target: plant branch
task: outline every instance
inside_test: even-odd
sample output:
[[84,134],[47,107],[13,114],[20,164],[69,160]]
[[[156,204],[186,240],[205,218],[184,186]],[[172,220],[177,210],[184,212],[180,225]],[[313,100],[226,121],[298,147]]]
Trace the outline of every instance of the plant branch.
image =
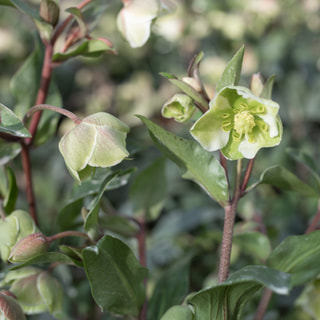
[[25,177],[26,188],[26,192],[29,209],[30,216],[32,217],[36,224],[37,224],[37,216],[35,202],[35,198],[33,188],[32,176],[31,171],[31,166],[28,146],[23,142],[21,142],[22,151],[21,152],[22,164]]
[[225,213],[224,225],[223,232],[223,237],[221,247],[220,261],[219,268],[218,278],[218,282],[221,283],[227,280],[229,274],[230,260],[232,247],[233,233],[234,224],[238,202],[239,202],[241,194],[240,186],[241,180],[242,160],[240,159],[237,163],[237,168],[235,188],[234,195],[231,203],[224,207]]
[[[46,98],[48,93],[50,83],[52,74],[52,69],[51,62],[53,51],[53,46],[49,44],[46,45],[44,60],[42,69],[40,85],[37,96],[35,104],[37,105],[40,104],[45,103]],[[32,142],[35,136],[37,129],[41,116],[42,111],[40,111],[34,115],[32,119],[28,129],[32,136],[31,138],[26,138],[25,140],[25,144],[29,146]]]
[[318,204],[318,208],[317,212],[313,218],[306,231],[305,230],[305,234],[307,234],[315,230],[317,227],[320,220],[320,201]]
[[[68,25],[72,20],[74,17],[74,16],[70,14],[63,22],[55,31],[51,39],[50,43],[53,45],[55,44],[57,40],[61,33],[65,30]],[[81,9],[87,5],[94,0],[84,0],[76,7],[79,9]]]
[[72,230],[68,231],[61,232],[49,237],[46,237],[46,238],[49,244],[50,243],[58,239],[62,239],[61,238],[73,236],[74,237],[81,237],[91,242],[92,243],[94,243],[86,233],[78,231],[70,231]]
[[229,191],[230,191],[230,183],[228,174],[227,161],[225,157],[219,149],[219,153],[220,163],[223,168],[224,169],[226,178]]
[[263,320],[263,318],[270,302],[273,293],[269,288],[265,288],[260,301],[256,312],[254,318],[254,320]]
[[245,191],[249,181],[252,171],[254,163],[254,159],[250,159],[248,162],[246,170],[241,187],[241,192],[242,196]]
[[29,110],[24,117],[23,121],[24,125],[25,123],[28,119],[30,117],[35,113],[44,110],[50,110],[61,114],[67,117],[73,121],[74,123],[79,124],[82,120],[73,113],[65,109],[60,108],[47,104],[38,104],[29,109]]

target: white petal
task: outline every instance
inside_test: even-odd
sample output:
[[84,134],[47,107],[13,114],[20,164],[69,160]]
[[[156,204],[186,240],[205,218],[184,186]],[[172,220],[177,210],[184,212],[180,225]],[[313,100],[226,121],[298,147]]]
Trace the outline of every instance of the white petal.
[[151,22],[157,15],[159,11],[159,2],[156,0],[133,0],[130,2],[128,2],[118,15],[117,20],[117,24],[119,29],[127,40],[129,42],[130,46],[134,48],[142,46],[148,39],[150,35]]
[[253,159],[258,151],[261,147],[261,143],[251,143],[249,142],[247,137],[245,137],[241,142],[238,149],[241,154],[246,158],[249,159]]
[[[227,143],[229,139],[230,132],[226,132],[221,129],[221,121],[215,121],[215,119],[210,120],[209,117],[205,117],[205,123],[203,117],[194,124],[190,131],[192,135],[201,145],[205,149],[209,151],[215,151],[220,149],[224,147]],[[210,126],[206,128],[206,124]]]
[[273,115],[268,114],[262,115],[264,114],[260,115],[259,115],[262,120],[266,123],[268,124],[269,128],[269,133],[271,138],[278,136],[279,133],[277,123],[277,118]]

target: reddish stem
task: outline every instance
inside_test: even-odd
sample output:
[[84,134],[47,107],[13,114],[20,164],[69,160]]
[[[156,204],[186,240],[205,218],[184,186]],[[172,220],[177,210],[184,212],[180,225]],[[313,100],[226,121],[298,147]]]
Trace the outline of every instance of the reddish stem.
[[264,291],[260,301],[256,312],[254,318],[254,320],[263,320],[263,318],[270,302],[273,293],[269,288],[265,288]]
[[23,170],[25,175],[26,191],[27,198],[29,209],[30,216],[32,217],[36,224],[37,224],[37,214],[35,204],[35,199],[33,190],[33,186],[31,170],[31,166],[28,146],[23,143],[22,141],[21,145],[22,149],[21,153]]
[[241,187],[241,193],[243,193],[245,191],[249,181],[252,171],[254,163],[254,159],[250,159],[248,162],[246,170]]
[[[65,29],[70,22],[71,22],[74,17],[74,16],[70,14],[64,21],[56,30],[51,39],[51,44],[55,44],[55,43],[60,35]],[[80,3],[77,7],[79,9],[81,9],[94,0],[84,0],[84,1]]]
[[218,282],[221,283],[227,280],[229,274],[230,260],[232,248],[234,223],[235,221],[237,207],[240,199],[241,194],[240,187],[241,177],[242,161],[238,160],[237,164],[237,168],[235,188],[234,195],[231,203],[224,207],[225,213],[224,225],[223,232],[223,237],[221,247],[220,260],[218,278]]
[[75,124],[79,124],[82,120],[73,113],[68,110],[56,107],[51,105],[45,104],[38,104],[40,105],[36,105],[29,109],[29,110],[26,114],[23,120],[23,123],[25,123],[29,117],[30,117],[35,113],[44,110],[48,110],[56,112],[62,114],[72,120]]
[[306,231],[305,230],[305,234],[307,234],[315,230],[317,227],[320,220],[320,204],[319,204],[317,212],[313,218]]
[[[53,47],[51,44],[47,44],[46,46],[44,59],[42,71],[41,76],[41,81],[36,100],[36,105],[40,104],[45,103],[46,98],[48,93],[50,82],[52,74],[52,69],[51,62],[53,51]],[[29,146],[32,142],[35,136],[39,122],[41,117],[42,111],[38,111],[33,117],[30,124],[28,129],[32,136],[31,138],[26,138],[25,140],[25,144]]]
[[60,239],[66,237],[72,236],[77,237],[81,237],[86,239],[93,243],[93,242],[86,233],[85,233],[78,231],[64,231],[49,237],[46,237],[46,238],[49,244],[50,243],[58,239]]

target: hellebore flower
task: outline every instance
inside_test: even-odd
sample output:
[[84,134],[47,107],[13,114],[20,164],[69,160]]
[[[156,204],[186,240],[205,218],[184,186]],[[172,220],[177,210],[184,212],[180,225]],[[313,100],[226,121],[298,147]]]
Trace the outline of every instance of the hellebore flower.
[[196,107],[192,99],[188,96],[184,94],[176,94],[164,104],[162,108],[162,116],[166,118],[173,118],[178,122],[184,122],[190,119],[196,109]]
[[253,159],[260,148],[276,146],[280,143],[282,136],[282,123],[278,115],[279,105],[273,101],[255,96],[249,89],[238,86],[229,86],[222,89],[210,103],[210,109],[200,118],[195,123],[190,131],[193,137],[201,144],[203,148],[209,151],[220,150],[227,159],[234,160],[244,158]]
[[64,135],[59,142],[59,149],[65,161],[67,167],[72,176],[80,183],[84,179],[90,176],[94,171],[96,167],[108,167],[116,165],[129,155],[125,145],[126,136],[129,131],[129,127],[124,123],[110,114],[102,112],[98,112],[85,118],[78,124]]
[[55,316],[61,313],[63,301],[63,289],[59,281],[50,274],[50,272],[34,267],[24,267],[17,270],[8,271],[2,283],[2,285],[10,286],[10,290],[16,297],[25,314],[36,314],[45,312],[49,312]]
[[124,6],[119,13],[117,19],[117,24],[118,28],[125,38],[126,38],[132,48],[140,47],[145,44],[148,39],[150,35],[151,25],[153,19],[157,17],[160,9],[160,4],[159,0],[123,0]]

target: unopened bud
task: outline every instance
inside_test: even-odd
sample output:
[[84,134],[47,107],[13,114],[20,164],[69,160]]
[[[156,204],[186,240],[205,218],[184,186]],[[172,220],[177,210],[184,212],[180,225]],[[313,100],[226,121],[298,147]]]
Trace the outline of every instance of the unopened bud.
[[260,73],[255,73],[257,74],[253,74],[251,78],[251,84],[250,88],[254,95],[258,96],[258,98],[262,94],[264,86],[263,79]]
[[41,18],[53,26],[54,26],[57,24],[59,17],[60,10],[59,7],[54,1],[50,0],[42,0],[40,6],[40,14]]
[[196,109],[196,107],[192,98],[185,94],[176,94],[164,104],[162,108],[162,115],[166,118],[173,118],[178,122],[184,122],[190,119]]
[[183,76],[182,81],[186,83],[194,89],[195,91],[200,92],[202,91],[202,89],[200,85],[197,81],[197,80],[191,77],[184,77]]
[[8,291],[0,291],[0,319],[7,320],[26,320],[25,316],[21,307],[14,297],[8,294]]
[[18,242],[16,244],[12,249],[8,260],[13,263],[17,263],[24,262],[43,253],[47,252],[48,243],[46,237],[41,233],[33,233],[23,238]]

